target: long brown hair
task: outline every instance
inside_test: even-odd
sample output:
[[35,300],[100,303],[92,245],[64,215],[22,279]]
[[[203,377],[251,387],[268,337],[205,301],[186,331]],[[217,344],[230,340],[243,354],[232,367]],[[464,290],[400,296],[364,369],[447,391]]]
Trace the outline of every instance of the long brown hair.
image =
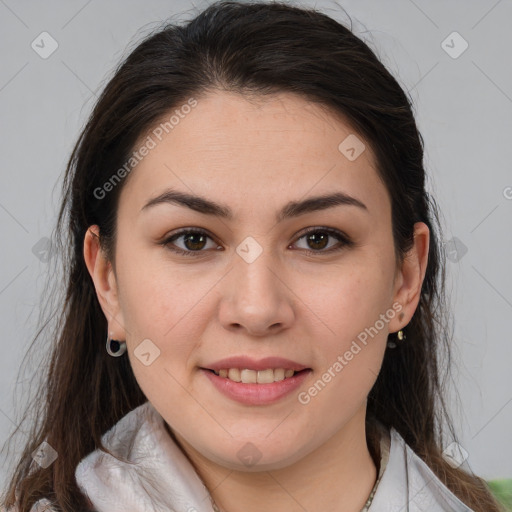
[[[367,435],[372,436],[373,417],[396,430],[456,496],[476,511],[500,511],[484,480],[450,464],[443,458],[444,432],[449,431],[449,441],[457,440],[443,397],[443,386],[450,373],[450,319],[446,313],[445,272],[438,207],[426,190],[422,140],[412,112],[412,102],[372,50],[348,28],[316,10],[294,7],[283,3],[217,2],[183,25],[168,24],[149,35],[120,64],[102,92],[70,156],[62,186],[62,202],[53,236],[54,254],[61,256],[66,289],[59,289],[60,279],[54,274],[53,309],[33,341],[33,345],[47,327],[52,341],[47,365],[41,365],[44,381],[25,412],[34,416],[28,439],[16,466],[6,494],[5,506],[17,504],[19,512],[27,512],[35,501],[46,496],[61,511],[87,510],[87,502],[75,483],[74,472],[79,461],[94,449],[102,448],[101,435],[127,413],[147,400],[135,378],[127,358],[111,358],[104,349],[108,326],[83,258],[84,236],[89,225],[99,225],[101,246],[113,262],[118,198],[125,179],[103,197],[96,192],[128,161],[138,139],[166,114],[193,97],[198,98],[214,89],[261,95],[283,92],[295,93],[342,115],[371,147],[391,199],[393,237],[398,262],[412,246],[414,222],[425,222],[431,231],[428,264],[417,310],[406,330],[407,342],[386,351],[380,374],[367,399]],[[35,469],[31,455],[45,440],[59,455],[49,467]]]

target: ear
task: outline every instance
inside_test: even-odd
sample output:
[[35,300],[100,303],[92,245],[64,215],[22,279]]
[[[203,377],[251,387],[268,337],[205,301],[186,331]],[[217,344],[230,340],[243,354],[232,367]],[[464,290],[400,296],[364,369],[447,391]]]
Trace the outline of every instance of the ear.
[[89,227],[86,233],[84,241],[84,256],[85,262],[94,284],[99,302],[102,309],[108,322],[108,330],[112,339],[124,341],[126,337],[124,326],[124,322],[118,296],[117,280],[110,261],[107,260],[100,246],[99,239],[99,228],[96,224]]
[[401,267],[397,270],[395,278],[393,303],[398,302],[402,307],[400,314],[394,317],[389,323],[390,332],[396,332],[406,326],[410,321],[418,305],[421,294],[421,290],[427,267],[430,236],[428,226],[422,222],[417,222],[414,226],[414,244],[408,252],[405,257]]

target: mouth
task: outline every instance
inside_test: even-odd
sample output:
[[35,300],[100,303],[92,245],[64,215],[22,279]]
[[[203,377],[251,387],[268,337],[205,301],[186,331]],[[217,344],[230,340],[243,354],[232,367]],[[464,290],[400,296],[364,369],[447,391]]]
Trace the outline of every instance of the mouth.
[[206,377],[208,382],[219,392],[227,398],[246,405],[255,406],[263,406],[272,404],[284,399],[302,386],[312,371],[311,367],[298,370],[278,368],[268,368],[264,370],[255,370],[243,368],[221,368],[217,370],[200,367],[200,372]]
[[216,370],[207,368],[201,368],[216,375],[234,382],[245,384],[270,384],[292,378],[297,375],[311,371],[310,367],[298,370],[279,368],[270,368],[262,370],[255,370],[243,368],[228,368]]

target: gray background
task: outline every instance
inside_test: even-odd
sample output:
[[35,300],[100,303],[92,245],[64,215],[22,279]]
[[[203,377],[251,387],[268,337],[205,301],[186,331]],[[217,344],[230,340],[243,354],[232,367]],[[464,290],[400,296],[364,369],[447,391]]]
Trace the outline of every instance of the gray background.
[[[339,0],[354,22],[353,30],[372,47],[413,98],[418,123],[425,140],[429,189],[434,192],[444,216],[445,241],[452,250],[448,268],[455,327],[455,379],[463,407],[452,406],[455,423],[472,470],[484,478],[512,477],[512,379],[511,375],[512,315],[512,228],[512,72],[511,61],[512,39],[512,0],[486,1]],[[44,238],[51,235],[58,205],[60,180],[71,149],[98,93],[121,57],[150,29],[171,16],[177,21],[189,17],[206,2],[145,0],[141,1],[28,1],[0,0],[0,32],[2,55],[0,74],[1,149],[0,196],[1,263],[0,268],[0,306],[3,334],[0,343],[0,442],[7,438],[18,416],[13,392],[24,352],[35,332],[41,289],[50,267],[45,261]],[[59,43],[56,51],[44,60],[30,45],[45,30]],[[347,19],[334,0],[290,4],[318,7],[346,24]],[[450,35],[456,30],[469,46],[461,55],[463,40]],[[20,382],[18,393],[25,389],[26,381]]]

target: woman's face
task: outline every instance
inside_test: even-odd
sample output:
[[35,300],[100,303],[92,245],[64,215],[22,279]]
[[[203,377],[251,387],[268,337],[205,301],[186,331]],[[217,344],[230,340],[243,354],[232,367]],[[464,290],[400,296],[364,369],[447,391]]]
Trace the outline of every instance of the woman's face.
[[[380,370],[388,334],[406,326],[415,309],[424,269],[416,266],[408,275],[396,266],[392,239],[390,199],[378,176],[370,148],[342,120],[293,94],[280,94],[253,102],[233,93],[217,92],[197,99],[196,107],[184,108],[169,133],[157,127],[139,140],[150,149],[133,170],[120,196],[114,274],[110,272],[102,303],[114,339],[126,339],[129,359],[141,389],[187,448],[211,461],[233,469],[250,470],[254,461],[260,470],[284,467],[316,450],[343,429],[364,427],[366,400]],[[296,365],[306,369],[292,378],[282,380],[282,369]],[[185,203],[162,195],[170,191],[191,197]],[[214,375],[211,369],[232,369],[228,377]],[[339,193],[338,199],[323,202],[310,200]],[[246,357],[245,361],[218,362],[229,357]],[[184,228],[197,232],[187,235],[172,236]],[[241,377],[263,383],[234,382]],[[260,361],[265,358],[282,358],[288,361]],[[236,372],[253,368],[266,371]]]

